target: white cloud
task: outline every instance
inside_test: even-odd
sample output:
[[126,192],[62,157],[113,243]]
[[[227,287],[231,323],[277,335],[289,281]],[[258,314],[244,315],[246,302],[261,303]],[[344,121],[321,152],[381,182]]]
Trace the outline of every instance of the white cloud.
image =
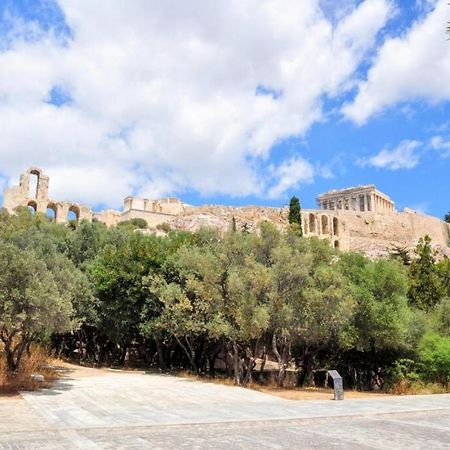
[[390,170],[407,169],[413,168],[419,163],[421,155],[419,151],[422,145],[422,143],[418,141],[404,140],[394,149],[388,149],[386,148],[382,150],[376,155],[366,159],[359,160],[358,163],[362,166],[372,166],[378,168],[385,168]]
[[440,136],[435,136],[431,138],[430,143],[431,148],[435,150],[438,150],[441,156],[445,158],[450,157],[450,138],[446,139],[444,137]]
[[294,157],[273,169],[273,178],[278,181],[268,190],[267,194],[269,198],[279,198],[287,191],[292,188],[298,188],[302,184],[312,183],[314,176],[314,169],[312,165],[301,157]]
[[354,101],[343,108],[344,115],[360,125],[365,122],[373,115],[382,111],[388,107],[406,101],[424,99],[432,103],[450,100],[450,46],[445,32],[449,17],[447,0],[439,0],[434,2],[426,1],[429,10],[432,2],[434,7],[426,14],[424,18],[415,22],[407,32],[397,37],[387,39],[379,51],[367,75],[367,79],[362,81],[358,87],[358,92]]
[[[304,134],[314,122],[322,118],[321,97],[339,95],[348,88],[356,70],[374,44],[375,37],[388,19],[392,6],[388,0],[367,0],[350,9],[334,25],[326,19],[317,0],[254,0],[205,2],[196,0],[113,2],[102,0],[59,0],[74,39],[61,42],[57,33],[36,31],[33,40],[20,38],[24,25],[20,20],[7,39],[8,46],[0,55],[0,122],[3,128],[0,143],[1,172],[14,177],[28,165],[39,165],[51,174],[51,188],[55,196],[93,204],[117,205],[129,193],[156,196],[192,189],[202,195],[224,194],[233,196],[282,194],[288,183],[281,178],[267,183],[270,173],[270,153],[274,144],[285,138]],[[48,104],[49,92],[55,87],[68,94],[72,102],[58,108]],[[289,178],[288,170],[294,163],[290,160],[280,165],[279,176]],[[258,85],[281,96],[255,95]]]

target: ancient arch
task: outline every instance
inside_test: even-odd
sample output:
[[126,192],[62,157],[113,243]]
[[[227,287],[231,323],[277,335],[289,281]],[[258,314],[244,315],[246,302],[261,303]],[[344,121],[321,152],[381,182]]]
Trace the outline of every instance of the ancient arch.
[[36,201],[32,200],[29,200],[27,204],[28,209],[34,214],[37,212],[37,205]]
[[334,217],[333,220],[333,233],[334,235],[338,235],[339,233],[339,223],[338,218]]
[[48,218],[54,222],[56,222],[57,218],[57,205],[53,202],[52,202],[47,205],[46,214],[47,218]]
[[328,218],[326,215],[322,215],[321,218],[321,233],[324,234],[329,234],[329,231]]
[[67,221],[70,222],[74,221],[77,225],[78,224],[80,216],[80,210],[79,206],[73,204],[69,207],[67,215]]
[[309,216],[309,227],[310,233],[316,233],[316,219],[315,215],[311,213]]

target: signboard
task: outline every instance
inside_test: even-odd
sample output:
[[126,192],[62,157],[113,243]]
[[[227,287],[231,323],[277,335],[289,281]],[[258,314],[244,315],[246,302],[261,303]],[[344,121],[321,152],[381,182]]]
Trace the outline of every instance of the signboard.
[[334,392],[334,400],[343,400],[344,398],[343,383],[342,378],[339,373],[335,370],[329,370],[328,372],[329,376],[331,376],[333,380]]

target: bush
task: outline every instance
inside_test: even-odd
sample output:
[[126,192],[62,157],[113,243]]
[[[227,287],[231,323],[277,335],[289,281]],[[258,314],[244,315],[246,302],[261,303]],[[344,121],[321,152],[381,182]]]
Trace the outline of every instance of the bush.
[[[45,348],[38,346],[32,346],[30,353],[25,355],[22,360],[22,364],[17,372],[8,372],[7,368],[6,359],[2,353],[0,357],[0,394],[14,394],[22,390],[35,390],[44,387],[49,387],[52,381],[57,378],[57,373],[49,364],[50,356]],[[34,374],[39,374],[44,376],[44,383],[40,383],[35,381],[30,377]]]
[[134,229],[147,229],[148,225],[146,220],[141,218],[135,218],[125,221],[117,223],[119,227],[124,227]]
[[157,229],[166,232],[164,233],[169,233],[171,230],[171,228],[169,224],[165,222],[164,223],[158,224],[156,227]]
[[400,395],[411,393],[414,385],[420,380],[420,376],[417,370],[417,363],[413,360],[406,358],[399,358],[394,364],[389,374],[389,380],[387,384],[387,390],[393,394]]
[[440,383],[446,387],[450,381],[450,337],[445,337],[433,332],[428,332],[423,337],[419,346],[419,355],[423,373],[426,379]]

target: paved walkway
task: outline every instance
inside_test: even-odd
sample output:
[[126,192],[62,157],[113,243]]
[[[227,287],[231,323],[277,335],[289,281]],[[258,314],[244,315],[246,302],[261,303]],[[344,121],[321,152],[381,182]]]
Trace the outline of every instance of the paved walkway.
[[339,403],[331,400],[309,401],[291,401],[250,390],[166,376],[119,372],[107,372],[100,375],[60,379],[51,390],[22,394],[25,400],[17,399],[0,400],[0,448],[81,449],[115,448],[233,449],[338,448],[353,449],[378,448],[431,449],[450,448],[450,395],[390,397],[345,400]]

